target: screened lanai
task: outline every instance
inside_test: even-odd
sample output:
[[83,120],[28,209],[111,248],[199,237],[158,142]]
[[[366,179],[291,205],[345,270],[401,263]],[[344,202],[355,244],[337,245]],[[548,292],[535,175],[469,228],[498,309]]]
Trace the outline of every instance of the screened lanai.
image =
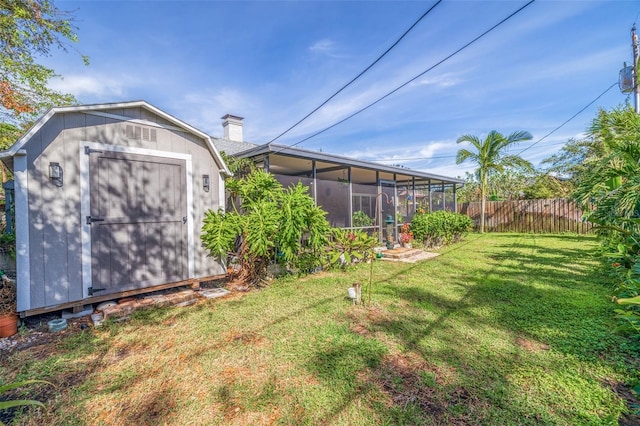
[[[305,149],[272,143],[262,145],[233,155],[237,157],[253,159],[257,164],[276,176],[277,180],[286,186],[300,182],[309,188],[309,193],[318,205],[328,212],[327,218],[332,227],[373,229],[392,219],[396,227],[410,221],[417,210],[431,211],[442,210],[456,211],[456,190],[465,182],[460,179],[446,177],[400,167],[388,166]],[[370,225],[362,225],[367,221],[364,215],[369,218]]]

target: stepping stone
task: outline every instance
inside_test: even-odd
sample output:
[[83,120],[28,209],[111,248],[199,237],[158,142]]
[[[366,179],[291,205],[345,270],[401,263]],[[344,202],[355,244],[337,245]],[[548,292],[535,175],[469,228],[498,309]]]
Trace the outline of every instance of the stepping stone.
[[202,297],[206,298],[207,299],[212,299],[224,296],[231,293],[227,290],[223,288],[214,288],[212,289],[208,289],[199,291],[198,294]]
[[426,252],[418,249],[401,248],[396,248],[382,251],[382,260],[395,261],[400,261],[410,263],[414,263],[421,260],[425,260],[433,258],[440,255],[437,253]]

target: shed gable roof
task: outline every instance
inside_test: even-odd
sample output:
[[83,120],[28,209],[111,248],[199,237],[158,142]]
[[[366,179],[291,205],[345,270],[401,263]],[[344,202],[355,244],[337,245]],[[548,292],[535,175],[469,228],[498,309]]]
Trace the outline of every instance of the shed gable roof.
[[216,162],[223,172],[228,175],[232,174],[223,160],[218,150],[214,144],[210,136],[188,124],[144,101],[132,101],[128,102],[60,107],[52,108],[35,122],[33,126],[13,145],[9,149],[0,152],[0,158],[9,158],[15,156],[34,135],[56,114],[77,112],[92,113],[108,116],[113,119],[159,127],[170,127],[143,119],[139,119],[108,113],[103,111],[121,108],[142,108],[160,117],[173,125],[177,130],[181,130],[194,135],[204,140]]

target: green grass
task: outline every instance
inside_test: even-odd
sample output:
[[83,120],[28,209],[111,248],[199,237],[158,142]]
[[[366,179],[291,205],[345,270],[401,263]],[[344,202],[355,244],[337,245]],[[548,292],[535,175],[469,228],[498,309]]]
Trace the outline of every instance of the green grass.
[[598,271],[595,238],[571,235],[486,234],[469,236],[465,242],[442,249],[439,258],[415,264],[375,261],[372,305],[365,307],[351,305],[345,290],[355,282],[368,283],[369,265],[364,265],[347,272],[331,272],[299,279],[281,280],[262,290],[184,308],[157,309],[138,312],[130,321],[74,334],[55,348],[33,347],[0,361],[0,378],[8,381],[29,378],[46,379],[58,385],[55,389],[42,388],[38,399],[47,402],[48,410],[27,411],[14,420],[22,424],[92,425],[317,424],[356,425],[424,424],[513,425],[602,425],[639,421],[626,415],[625,385],[639,381],[638,343],[613,334],[612,303],[606,277]]

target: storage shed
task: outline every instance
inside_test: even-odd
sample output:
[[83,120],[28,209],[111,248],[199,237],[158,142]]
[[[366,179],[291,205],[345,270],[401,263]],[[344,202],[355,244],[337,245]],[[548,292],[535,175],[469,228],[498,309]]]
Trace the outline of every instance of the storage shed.
[[14,172],[16,251],[17,309],[23,316],[93,303],[108,299],[207,279],[224,273],[225,269],[220,260],[209,257],[199,241],[202,223],[206,210],[224,208],[224,180],[230,173],[208,135],[143,101],[55,108],[39,119],[29,131],[8,150],[0,152],[0,159]]

